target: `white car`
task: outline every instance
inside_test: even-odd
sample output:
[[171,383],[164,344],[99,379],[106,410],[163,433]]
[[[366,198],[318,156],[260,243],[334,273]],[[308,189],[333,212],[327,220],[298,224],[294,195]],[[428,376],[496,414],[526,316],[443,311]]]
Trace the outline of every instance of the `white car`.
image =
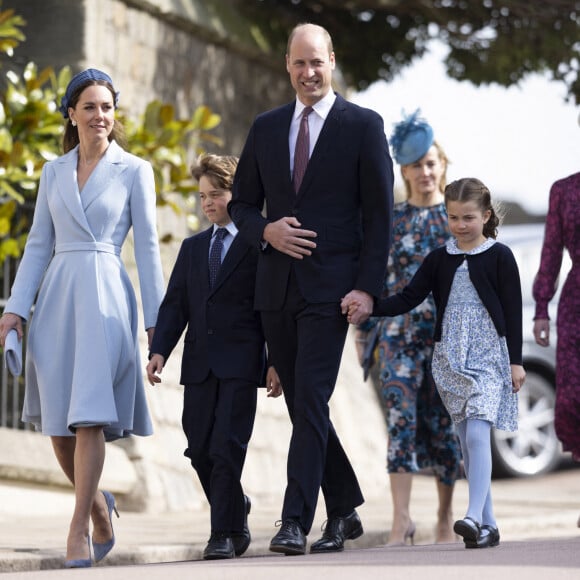
[[[519,430],[513,433],[496,430],[492,431],[493,476],[525,477],[545,473],[557,467],[564,457],[554,429],[555,373],[556,318],[558,293],[550,303],[550,315],[551,323],[549,348],[536,345],[533,335],[533,320],[535,305],[532,294],[532,285],[539,266],[544,234],[544,223],[500,226],[498,240],[509,246],[513,251],[519,266],[522,287],[523,303],[523,360],[526,373],[526,380],[519,394]],[[564,283],[565,276],[571,265],[566,253],[560,276],[559,287]]]

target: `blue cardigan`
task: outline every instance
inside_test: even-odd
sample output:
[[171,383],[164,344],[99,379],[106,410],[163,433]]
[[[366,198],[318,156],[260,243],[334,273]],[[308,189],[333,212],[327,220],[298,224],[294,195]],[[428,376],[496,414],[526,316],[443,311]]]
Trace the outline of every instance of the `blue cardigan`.
[[455,273],[460,264],[467,259],[470,278],[480,298],[490,315],[499,335],[506,337],[511,364],[522,364],[522,300],[520,279],[517,264],[511,250],[504,244],[497,242],[488,249],[478,254],[449,254],[444,245],[429,253],[409,283],[400,293],[377,301],[373,311],[373,316],[395,316],[409,311],[417,306],[432,292],[437,307],[437,318],[434,339],[440,342],[443,318]]

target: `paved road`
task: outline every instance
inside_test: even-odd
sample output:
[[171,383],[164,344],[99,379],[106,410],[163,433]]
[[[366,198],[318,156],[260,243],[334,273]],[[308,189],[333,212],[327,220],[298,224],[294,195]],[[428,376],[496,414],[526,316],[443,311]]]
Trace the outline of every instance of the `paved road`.
[[347,551],[332,555],[309,555],[301,557],[270,556],[238,559],[234,561],[202,561],[126,566],[106,566],[83,570],[53,570],[2,574],[2,579],[37,580],[49,580],[53,578],[79,579],[168,580],[192,580],[287,580],[351,580],[355,579],[440,580],[466,579],[473,580],[509,580],[515,578],[530,580],[578,580],[580,576],[580,538],[501,543],[499,547],[486,550],[465,550],[460,544],[439,546],[432,545],[392,548],[381,547]]
[[[118,544],[103,563],[89,570],[63,570],[64,548],[69,515],[72,509],[72,494],[0,485],[0,580],[15,578],[26,580],[58,578],[111,579],[154,579],[245,580],[275,579],[356,580],[392,578],[397,580],[473,578],[521,580],[572,578],[580,580],[580,529],[577,524],[580,507],[580,469],[570,469],[539,478],[520,480],[495,480],[492,485],[496,513],[503,541],[498,548],[483,550],[465,550],[462,544],[433,545],[433,531],[435,523],[435,486],[432,478],[419,476],[413,481],[412,514],[417,526],[416,547],[385,548],[390,521],[390,508],[387,488],[384,498],[372,498],[359,509],[366,533],[354,542],[347,542],[348,550],[341,554],[288,557],[268,553],[268,543],[274,533],[279,507],[265,504],[255,497],[249,521],[253,536],[252,544],[246,556],[231,562],[200,562],[209,527],[208,511],[155,514],[121,513],[121,518],[114,521]],[[463,515],[467,501],[466,481],[459,481],[454,500],[456,517]],[[325,515],[318,512],[309,541],[317,539]]]

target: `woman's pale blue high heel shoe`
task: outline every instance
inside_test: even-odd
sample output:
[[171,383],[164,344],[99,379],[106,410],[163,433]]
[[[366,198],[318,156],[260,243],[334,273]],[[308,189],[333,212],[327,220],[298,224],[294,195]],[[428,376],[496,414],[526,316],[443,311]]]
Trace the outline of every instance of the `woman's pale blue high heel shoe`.
[[115,503],[115,498],[109,491],[102,491],[106,501],[108,509],[110,523],[111,523],[112,538],[108,541],[104,543],[98,543],[93,540],[93,548],[95,561],[97,562],[103,559],[112,549],[115,543],[115,537],[113,527],[112,516],[113,510],[118,518],[119,516]]
[[81,559],[65,560],[64,567],[68,569],[73,568],[81,568],[92,567],[91,550],[91,544],[90,539],[87,535],[87,540],[89,551],[89,559]]

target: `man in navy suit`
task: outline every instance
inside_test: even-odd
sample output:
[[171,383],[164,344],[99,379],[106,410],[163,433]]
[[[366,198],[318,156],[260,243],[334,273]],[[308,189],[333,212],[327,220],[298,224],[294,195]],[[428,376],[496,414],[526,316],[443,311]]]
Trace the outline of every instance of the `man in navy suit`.
[[[213,224],[209,229],[184,241],[171,275],[167,290],[159,311],[147,372],[151,385],[160,382],[159,374],[186,327],[180,382],[185,386],[182,423],[188,446],[184,453],[190,460],[199,477],[211,509],[211,535],[204,552],[204,559],[223,559],[242,555],[247,549],[251,540],[247,520],[251,501],[244,495],[240,481],[247,447],[253,427],[256,409],[256,388],[264,381],[266,360],[264,338],[259,315],[253,309],[258,249],[249,245],[240,237],[227,212],[227,204],[231,198],[231,186],[238,159],[230,156],[202,155],[192,173],[199,183],[199,192],[203,212]],[[280,396],[281,389],[274,369],[270,368],[266,380],[269,396]]]
[[233,196],[228,209],[242,236],[254,247],[260,247],[255,304],[261,315],[271,361],[279,374],[293,427],[287,463],[287,482],[280,530],[271,541],[270,550],[290,555],[306,553],[306,537],[312,525],[320,487],[324,495],[328,519],[323,536],[311,546],[310,552],[342,551],[345,540],[359,537],[364,531],[355,508],[364,501],[357,479],[330,420],[328,404],[336,382],[348,325],[339,303],[344,296],[362,305],[352,323],[358,324],[370,315],[374,299],[381,291],[390,246],[393,172],[382,120],[376,113],[347,102],[330,88],[335,58],[329,33],[320,26],[305,24],[297,26],[290,35],[286,57],[287,69],[297,100],[258,116],[251,128],[234,177]]

